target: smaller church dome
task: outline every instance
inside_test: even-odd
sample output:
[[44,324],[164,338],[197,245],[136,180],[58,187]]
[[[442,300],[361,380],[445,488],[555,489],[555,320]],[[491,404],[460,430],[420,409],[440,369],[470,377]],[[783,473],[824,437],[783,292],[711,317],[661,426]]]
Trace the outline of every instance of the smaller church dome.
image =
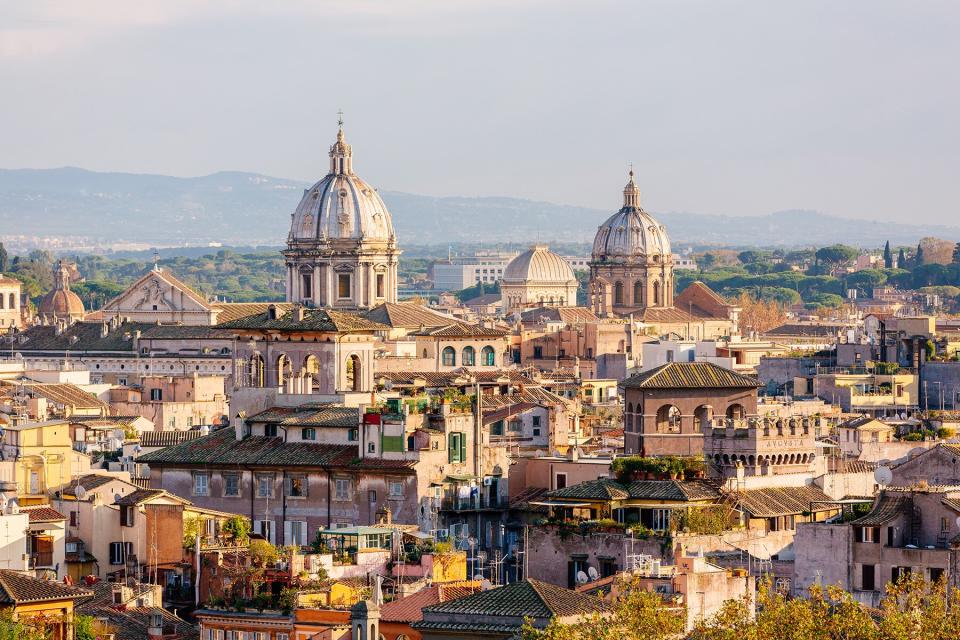
[[51,321],[56,318],[63,319],[82,319],[85,312],[84,306],[79,296],[70,290],[69,282],[70,278],[68,268],[62,261],[58,261],[55,271],[54,288],[43,297],[38,306],[38,312],[41,317]]
[[502,278],[504,283],[515,283],[528,282],[566,284],[571,282],[576,283],[576,278],[572,269],[564,259],[544,245],[535,245],[509,262],[504,270]]

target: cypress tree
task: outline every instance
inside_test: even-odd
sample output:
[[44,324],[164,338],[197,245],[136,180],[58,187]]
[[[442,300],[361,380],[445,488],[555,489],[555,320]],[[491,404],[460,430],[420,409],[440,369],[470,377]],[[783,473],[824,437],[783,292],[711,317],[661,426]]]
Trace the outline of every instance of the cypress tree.
[[884,264],[885,268],[890,269],[893,265],[893,258],[890,246],[889,240],[886,242],[883,254]]

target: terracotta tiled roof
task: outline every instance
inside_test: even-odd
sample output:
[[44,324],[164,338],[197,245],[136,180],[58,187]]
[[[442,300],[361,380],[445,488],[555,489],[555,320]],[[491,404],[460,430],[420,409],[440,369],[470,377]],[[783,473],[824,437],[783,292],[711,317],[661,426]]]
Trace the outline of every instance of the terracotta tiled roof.
[[[95,615],[100,607],[113,607],[113,592],[115,583],[104,580],[99,580],[92,585],[83,587],[93,593],[92,598],[86,600],[77,607],[77,612],[86,615]],[[135,603],[137,598],[149,593],[154,586],[137,582],[131,587],[130,594],[131,596],[128,602],[123,604]],[[77,537],[76,541],[81,540]],[[88,558],[92,557],[87,554]]]
[[81,486],[88,492],[114,481],[126,482],[122,478],[115,476],[104,474],[87,474],[77,478],[64,485],[60,490],[63,495],[74,496],[76,487]]
[[93,593],[87,590],[68,586],[61,583],[32,577],[12,570],[0,569],[0,603],[13,604],[74,599],[89,597]]
[[170,446],[198,438],[203,434],[198,430],[189,430],[185,431],[147,431],[140,434],[139,439],[141,447],[163,447]]
[[141,334],[141,338],[154,339],[232,339],[234,335],[230,332],[210,326],[198,325],[155,325],[145,330]]
[[4,275],[0,273],[0,285],[12,286],[17,285],[22,285],[21,281]]
[[56,522],[66,520],[66,517],[54,508],[44,505],[38,505],[36,506],[24,506],[20,508],[21,512],[25,512],[29,514],[29,523]]
[[469,324],[464,322],[454,321],[442,326],[426,327],[422,329],[411,333],[411,335],[415,335],[437,337],[502,337],[510,332],[508,329]]
[[107,335],[103,337],[104,322],[76,322],[57,335],[57,327],[50,325],[36,325],[29,328],[21,334],[25,341],[17,345],[17,350],[24,352],[47,351],[69,351],[74,354],[82,351],[113,352],[126,352],[132,356],[134,351],[133,337],[136,331],[143,331],[156,325],[151,323],[123,322],[116,327],[108,329]]
[[121,505],[138,505],[157,497],[164,496],[170,497],[178,502],[189,504],[189,501],[166,492],[167,491],[156,489],[142,489],[138,489],[115,500],[114,504]]
[[45,398],[55,404],[84,409],[106,409],[110,406],[99,399],[93,394],[75,385],[67,383],[43,383],[31,382],[15,383],[11,381],[0,381],[0,384],[12,385],[20,384],[25,391],[31,395]]
[[513,369],[495,370],[470,370],[463,367],[449,372],[414,371],[392,372],[379,372],[374,375],[379,380],[388,380],[395,385],[413,385],[418,379],[422,379],[427,387],[434,388],[449,386],[461,386],[471,384],[474,380],[484,384],[499,384],[501,380],[505,383],[514,384],[537,385],[532,379]]
[[696,388],[734,388],[739,389],[756,388],[760,386],[756,379],[708,362],[674,362],[665,364],[648,371],[632,376],[621,383],[624,388],[653,389]]
[[512,510],[538,512],[547,512],[547,506],[530,504],[543,498],[548,491],[547,489],[539,487],[529,487],[524,489],[517,495],[510,499],[509,508]]
[[844,325],[801,324],[790,324],[788,323],[769,330],[763,335],[770,336],[807,337],[827,338],[834,337],[841,331],[848,327]]
[[702,479],[693,479],[691,480],[643,480],[631,482],[628,487],[630,499],[666,500],[682,502],[693,501],[719,500],[722,496],[717,486],[713,481]]
[[870,512],[858,519],[852,521],[849,523],[858,526],[880,526],[893,521],[902,516],[911,514],[913,507],[912,497],[908,494],[901,494],[884,491]]
[[369,320],[360,315],[341,311],[322,309],[311,309],[303,308],[303,319],[297,319],[295,309],[280,315],[278,308],[278,315],[274,320],[269,317],[269,311],[221,323],[216,326],[221,329],[245,329],[291,331],[348,332],[378,331],[388,329],[383,325]]
[[623,500],[631,497],[628,489],[620,483],[611,479],[597,479],[583,482],[548,492],[545,496],[554,499],[589,500]]
[[262,423],[275,424],[283,426],[308,427],[358,427],[360,419],[360,413],[359,408],[339,405],[314,403],[297,407],[273,407],[246,418],[248,423]]
[[220,313],[217,314],[217,322],[222,324],[246,317],[265,313],[271,304],[275,306],[280,314],[284,314],[290,311],[294,307],[293,303],[279,302],[254,302],[252,303],[215,303],[211,306]]
[[[451,614],[463,617],[465,623],[469,624],[471,617],[480,616],[486,618],[497,617],[547,619],[558,617],[585,615],[604,610],[605,606],[599,599],[581,594],[555,585],[535,580],[525,580],[519,582],[476,593],[459,599],[441,603],[423,608],[424,622],[443,622],[435,619],[431,620],[431,614]],[[414,628],[420,628],[420,623],[415,623]]]
[[941,502],[946,506],[956,512],[960,513],[960,499],[952,498],[944,498]]
[[599,323],[599,318],[590,310],[583,307],[537,307],[522,312],[521,321],[526,324],[542,324],[550,322],[561,322],[567,325]]
[[456,321],[452,317],[430,309],[420,304],[405,302],[398,303],[384,303],[374,307],[364,314],[366,318],[374,322],[394,328],[417,329],[421,327],[441,327]]
[[738,506],[755,517],[762,518],[829,510],[837,508],[834,504],[825,504],[833,501],[819,487],[811,486],[802,487],[764,488],[744,490],[737,494]]
[[391,469],[401,472],[413,472],[414,462],[374,458],[360,458],[358,446],[325,444],[306,442],[284,442],[279,438],[251,436],[236,441],[234,429],[221,429],[206,436],[143,455],[137,461],[151,465],[177,467],[199,465],[205,466],[210,465],[291,466],[313,468],[374,469]]
[[199,629],[172,613],[158,607],[128,607],[124,609],[115,609],[111,607],[102,607],[97,612],[95,617],[105,617],[110,625],[115,631],[115,640],[143,640],[148,637],[147,632],[150,626],[151,615],[155,612],[161,614],[164,630],[163,640],[193,640],[199,638]]
[[385,622],[391,622],[412,623],[423,619],[422,611],[424,607],[458,599],[475,593],[479,589],[468,586],[462,586],[435,584],[413,594],[388,603],[382,606],[380,612],[380,621]]

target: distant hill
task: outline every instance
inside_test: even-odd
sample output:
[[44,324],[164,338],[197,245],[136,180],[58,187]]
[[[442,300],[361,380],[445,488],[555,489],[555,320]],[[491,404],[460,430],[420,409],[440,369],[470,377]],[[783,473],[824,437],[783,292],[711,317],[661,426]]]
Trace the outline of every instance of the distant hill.
[[[278,245],[284,243],[291,214],[308,183],[243,172],[220,172],[208,176],[185,178],[156,175],[89,171],[77,168],[0,170],[0,235],[87,236],[102,241],[137,241],[164,244],[212,242],[246,245]],[[392,213],[401,244],[425,244],[472,241],[590,241],[597,226],[614,212],[506,197],[434,197],[386,191],[381,193]],[[810,211],[782,211],[763,216],[723,216],[693,213],[653,212],[667,227],[671,237],[676,243],[744,246],[823,245],[839,242],[876,248],[889,239],[892,244],[914,244],[925,235],[960,241],[960,227],[928,226],[847,219]]]

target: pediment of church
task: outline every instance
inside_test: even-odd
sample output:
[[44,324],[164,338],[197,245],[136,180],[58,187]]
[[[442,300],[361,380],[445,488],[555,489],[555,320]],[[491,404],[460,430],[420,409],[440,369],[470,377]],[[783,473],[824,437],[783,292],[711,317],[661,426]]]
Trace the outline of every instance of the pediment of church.
[[167,312],[210,312],[211,308],[201,295],[166,272],[153,270],[143,276],[115,298],[104,305],[103,311],[122,315],[156,311]]

